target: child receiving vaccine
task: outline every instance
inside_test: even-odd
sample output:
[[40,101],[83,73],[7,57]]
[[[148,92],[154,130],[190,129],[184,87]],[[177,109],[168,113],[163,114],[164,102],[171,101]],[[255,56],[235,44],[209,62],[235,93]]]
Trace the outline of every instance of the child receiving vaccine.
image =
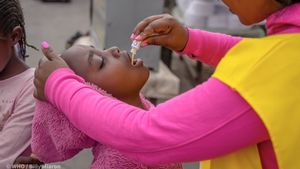
[[[71,158],[83,149],[88,148],[92,148],[94,159],[90,169],[178,169],[182,169],[182,165],[178,163],[154,166],[149,166],[138,162],[125,156],[119,151],[94,140],[77,129],[69,122],[65,115],[50,104],[46,102],[42,102],[38,101],[36,107],[36,111],[33,124],[33,131],[32,146],[34,155],[40,160],[47,163],[54,162],[63,161]],[[124,51],[120,51],[116,47],[103,51],[98,50],[91,47],[83,46],[75,46],[66,51],[61,56],[75,73],[83,78],[82,80],[89,84],[90,87],[102,94],[121,100],[130,105],[146,110],[150,109],[153,106],[139,92],[147,80],[149,75],[149,71],[143,64],[141,60],[132,60],[129,54]],[[123,124],[119,124],[121,128]],[[129,137],[131,133],[127,133]],[[139,144],[146,144],[142,142]]]
[[34,89],[33,82],[34,69],[25,64],[26,50],[26,46],[29,46],[26,41],[26,35],[24,26],[25,24],[21,6],[18,0],[0,0],[0,168],[2,169],[11,168],[14,162],[15,163],[30,161],[30,149],[31,127],[34,111],[35,101],[33,94]]

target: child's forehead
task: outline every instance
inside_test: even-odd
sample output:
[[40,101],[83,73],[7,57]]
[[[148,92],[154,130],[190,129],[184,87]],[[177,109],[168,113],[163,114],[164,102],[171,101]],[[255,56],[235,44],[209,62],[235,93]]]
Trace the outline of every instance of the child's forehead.
[[88,52],[94,49],[95,48],[93,48],[89,46],[79,45],[74,45],[76,46],[72,46],[70,49],[70,51],[79,52]]
[[75,45],[77,46],[73,46],[62,53],[62,56],[66,57],[70,57],[79,56],[86,55],[93,50],[91,47],[79,45]]
[[88,58],[87,57],[92,50],[92,48],[85,46],[73,46],[62,53],[61,56],[64,60],[68,62],[77,61],[82,61],[83,63],[84,58]]

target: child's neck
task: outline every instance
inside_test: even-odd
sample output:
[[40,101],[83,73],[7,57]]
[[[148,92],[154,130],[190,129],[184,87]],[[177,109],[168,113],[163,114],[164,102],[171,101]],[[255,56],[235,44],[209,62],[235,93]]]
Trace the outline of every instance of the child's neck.
[[0,73],[0,80],[4,80],[10,78],[19,74],[23,72],[29,68],[27,65],[13,54],[8,62],[6,66]]
[[145,107],[142,101],[139,93],[134,95],[133,95],[129,97],[119,99],[121,98],[118,99],[124,102],[133,106],[138,107],[142,109],[145,109]]

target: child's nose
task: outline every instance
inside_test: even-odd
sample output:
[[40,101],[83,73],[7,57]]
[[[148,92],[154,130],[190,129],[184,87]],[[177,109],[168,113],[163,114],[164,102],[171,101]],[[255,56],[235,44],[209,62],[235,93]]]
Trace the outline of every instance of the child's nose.
[[120,49],[117,47],[112,47],[107,50],[115,57],[120,57]]

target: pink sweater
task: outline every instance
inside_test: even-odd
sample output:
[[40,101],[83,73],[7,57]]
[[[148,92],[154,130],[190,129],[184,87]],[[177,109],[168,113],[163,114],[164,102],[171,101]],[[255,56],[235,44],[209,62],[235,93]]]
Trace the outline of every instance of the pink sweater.
[[[46,163],[56,162],[68,160],[84,149],[88,148],[92,148],[94,158],[90,168],[93,169],[182,169],[182,165],[178,163],[155,166],[148,166],[140,163],[125,156],[117,150],[102,144],[92,139],[74,127],[62,112],[60,112],[49,103],[37,101],[36,105],[36,109],[32,126],[32,144],[31,144],[33,153],[42,161]],[[141,99],[144,104],[145,109],[149,109],[153,105],[141,96]],[[95,88],[101,95],[108,95],[103,91]]]
[[[52,73],[46,83],[45,92],[50,102],[57,106],[69,119],[76,127],[97,141],[107,144],[134,158],[146,163],[161,163],[204,160],[227,154],[249,145],[258,144],[262,162],[264,169],[274,169],[278,168],[272,146],[266,129],[254,110],[240,95],[218,79],[213,78],[189,91],[151,109],[145,113],[145,111],[99,94],[84,84],[82,79],[74,74],[70,69],[59,69]],[[231,47],[238,43],[242,39],[225,35],[190,29],[188,43],[184,51],[185,53],[211,65],[216,66],[221,59]],[[280,11],[270,16],[267,21],[268,35],[276,34],[300,32],[300,4],[296,4]]]

